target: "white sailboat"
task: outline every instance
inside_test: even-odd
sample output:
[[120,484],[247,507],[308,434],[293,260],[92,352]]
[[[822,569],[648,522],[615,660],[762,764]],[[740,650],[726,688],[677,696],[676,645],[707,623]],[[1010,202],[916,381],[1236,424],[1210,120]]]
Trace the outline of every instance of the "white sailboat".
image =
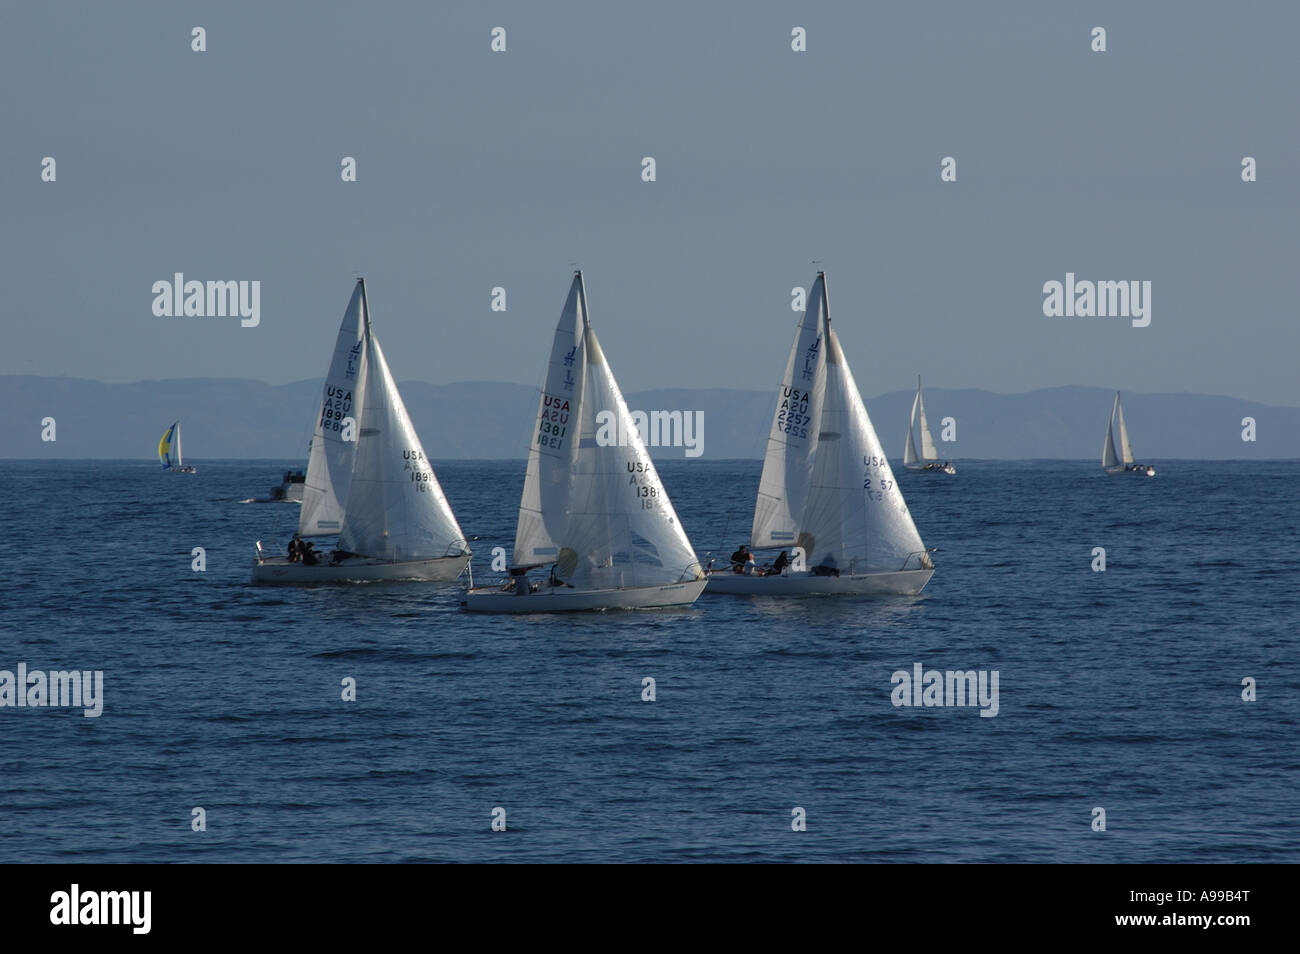
[[193,466],[183,464],[183,455],[180,422],[176,421],[167,428],[159,442],[158,449],[159,460],[164,470],[170,473],[183,474],[197,474],[197,469]]
[[407,413],[382,350],[372,328],[364,280],[359,280],[343,319],[326,379],[311,447],[295,544],[301,538],[338,534],[338,546],[331,558],[311,554],[298,559],[264,553],[259,540],[253,574],[254,582],[299,583],[370,580],[406,580],[446,581],[457,579],[469,561],[470,551]]
[[[1136,464],[1124,419],[1120,395],[1117,390],[1113,405],[1102,453],[1102,467],[1108,475],[1129,473],[1155,477],[1155,469],[1153,465]],[[1118,422],[1121,449],[1119,456],[1116,452],[1114,434]]]
[[[531,444],[518,518],[511,574],[504,586],[469,587],[461,604],[467,611],[529,613],[615,608],[636,609],[692,605],[707,581],[632,419],[590,322],[583,275],[576,272],[555,335]],[[530,569],[546,579],[529,580]],[[603,411],[613,414],[614,429]]]
[[870,420],[829,316],[824,272],[819,272],[800,323],[778,394],[754,514],[750,544],[754,549],[783,550],[793,561],[778,573],[751,566],[747,572],[735,572],[735,566],[710,571],[707,592],[729,594],[798,595],[811,594],[838,595],[919,594],[934,572],[933,562],[919,535]]
[[[957,468],[949,461],[939,461],[936,446],[929,428],[922,397],[921,378],[918,374],[918,386],[911,413],[904,457],[904,467],[909,470],[955,475]],[[919,416],[921,443],[921,453],[919,458],[913,436],[918,422],[918,412]]]

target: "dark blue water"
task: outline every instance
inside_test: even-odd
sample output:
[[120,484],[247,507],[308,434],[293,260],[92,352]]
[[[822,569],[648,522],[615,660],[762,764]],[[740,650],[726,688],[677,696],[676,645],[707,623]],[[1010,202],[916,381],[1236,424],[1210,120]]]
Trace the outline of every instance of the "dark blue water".
[[[936,576],[921,598],[881,601],[702,598],[692,610],[518,618],[462,615],[455,587],[395,583],[291,590],[248,585],[254,539],[281,548],[296,521],[296,506],[238,504],[265,491],[291,463],[200,462],[198,477],[166,477],[153,464],[120,462],[0,463],[3,494],[0,669],[103,669],[104,714],[86,719],[79,709],[0,708],[0,861],[642,861],[694,859],[792,861],[1300,861],[1297,490],[1300,463],[1166,463],[1157,478],[1108,478],[1085,463],[962,464],[959,476],[898,475],[925,543],[941,547]],[[662,464],[664,481],[693,543],[729,553],[747,534],[759,463],[679,461]],[[436,470],[485,572],[490,547],[512,545],[521,463],[445,462]],[[894,708],[890,673],[918,662],[929,668],[999,670],[1000,713],[981,719],[978,708]],[[506,808],[508,833],[489,831],[494,807]],[[191,832],[192,807],[207,810],[207,832]],[[358,701],[341,701],[341,679],[356,678]],[[1107,572],[1091,572],[1094,546],[1106,547]],[[190,570],[194,546],[206,548],[207,572]],[[1241,700],[1245,676],[1258,680],[1258,702]],[[640,701],[644,676],[657,680],[657,701]],[[807,810],[807,831],[791,831],[793,807]],[[1092,808],[1106,809],[1107,831],[1092,831]]]

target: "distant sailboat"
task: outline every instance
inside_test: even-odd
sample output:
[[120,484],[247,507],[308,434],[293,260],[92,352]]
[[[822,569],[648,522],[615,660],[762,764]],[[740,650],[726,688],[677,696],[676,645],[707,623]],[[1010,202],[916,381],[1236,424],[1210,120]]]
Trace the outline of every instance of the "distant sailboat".
[[[653,608],[693,604],[707,581],[657,474],[590,323],[583,275],[576,272],[554,337],[545,385],[539,402],[518,518],[511,575],[504,586],[470,587],[461,604],[467,611],[528,613],[615,608]],[[545,581],[530,582],[528,570],[550,568]],[[618,428],[611,440],[610,417]]]
[[[955,475],[957,468],[949,461],[939,462],[935,443],[929,428],[922,396],[921,379],[918,374],[918,387],[912,408],[904,457],[904,467],[909,470],[933,472]],[[918,458],[913,437],[919,413],[921,443],[921,454]]]
[[359,279],[343,319],[325,382],[305,477],[297,538],[338,534],[338,548],[330,561],[313,554],[299,560],[265,554],[259,540],[254,582],[301,583],[368,580],[454,581],[468,563],[470,552],[407,413],[371,323],[364,281]]
[[164,470],[171,473],[184,474],[197,474],[197,469],[191,465],[184,465],[183,459],[180,422],[176,421],[165,431],[158,445],[158,456]]
[[284,473],[281,483],[271,489],[271,500],[278,502],[302,503],[305,492],[305,474],[302,470],[294,471],[290,470]]
[[721,570],[710,571],[706,593],[785,595],[814,594],[919,594],[934,572],[933,563],[919,535],[866,410],[829,316],[824,273],[819,272],[800,322],[778,394],[753,519],[750,547],[784,551],[793,559],[776,572]]
[[[1102,466],[1107,474],[1133,473],[1148,476],[1155,476],[1155,468],[1151,465],[1136,464],[1124,419],[1120,395],[1117,390],[1102,452]],[[1116,424],[1118,424],[1122,456],[1117,456],[1114,439]]]

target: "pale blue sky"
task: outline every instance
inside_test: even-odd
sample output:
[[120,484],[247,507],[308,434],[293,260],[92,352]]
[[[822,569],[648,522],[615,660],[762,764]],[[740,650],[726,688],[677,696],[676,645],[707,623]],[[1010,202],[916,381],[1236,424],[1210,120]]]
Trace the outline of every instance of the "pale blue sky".
[[[919,370],[933,386],[1016,391],[1072,383],[1146,391],[1199,391],[1300,406],[1294,277],[1300,268],[1299,4],[1001,3],[497,3],[376,3],[7,4],[0,23],[0,257],[5,285],[0,373],[65,374],[111,381],[200,376],[288,381],[322,375],[357,270],[367,277],[376,326],[398,379],[539,381],[574,260],[585,267],[593,320],[625,390],[675,386],[767,387],[777,381],[794,332],[790,287],[810,284],[819,258],[828,270],[832,315],[865,395],[911,386]],[[243,330],[235,320],[155,319],[150,286],[178,270],[189,278],[261,280],[261,326]],[[1070,270],[1081,278],[1153,281],[1153,323],[1043,318],[1041,285]],[[359,182],[340,182],[342,156],[357,157]],[[957,158],[958,182],[939,182],[940,158]],[[1240,159],[1257,157],[1259,182],[1241,183]],[[1089,31],[1106,26],[1109,52],[1091,53]],[[808,53],[790,51],[791,27],[808,29]],[[492,27],[507,28],[508,52],[489,51]],[[40,159],[56,157],[58,182],[40,182]],[[641,182],[640,159],[655,156],[659,181]],[[190,51],[192,26],[206,27],[208,52]],[[508,289],[508,312],[488,309],[495,285]]]

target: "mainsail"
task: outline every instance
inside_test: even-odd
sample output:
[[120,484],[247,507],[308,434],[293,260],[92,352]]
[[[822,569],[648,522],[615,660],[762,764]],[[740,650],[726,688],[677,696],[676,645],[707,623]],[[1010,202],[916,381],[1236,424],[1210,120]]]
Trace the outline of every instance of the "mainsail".
[[918,388],[916,404],[919,408],[920,431],[922,444],[921,451],[922,457],[927,463],[935,461],[938,457],[935,443],[929,428],[924,406],[921,388],[921,379],[918,374]]
[[[1122,464],[1125,468],[1131,468],[1135,460],[1124,419],[1120,394],[1117,390],[1103,448],[1102,465],[1104,469],[1116,469]],[[1116,425],[1118,425],[1120,440],[1120,455],[1116,453],[1114,437]]]
[[[904,457],[904,466],[909,467],[936,462],[938,457],[935,443],[929,428],[923,402],[921,378],[918,374],[918,386],[909,421],[909,428]],[[919,459],[913,436],[917,423],[919,413],[922,450]]]
[[574,277],[555,335],[533,434],[518,519],[513,558],[516,566],[554,565],[557,577],[579,589],[658,586],[702,577],[702,571],[647,452],[590,323],[582,273]]
[[1117,391],[1115,407],[1119,428],[1122,458],[1123,464],[1127,467],[1133,465],[1135,460],[1125,423],[1120,397]]
[[814,458],[818,443],[818,428],[827,384],[824,328],[826,309],[824,282],[819,278],[811,290],[805,311],[800,321],[777,396],[756,503],[750,545],[762,548],[794,545],[798,525],[810,492]]
[[[901,569],[913,555],[925,565],[924,546],[872,425],[836,333],[830,327],[824,273],[819,273],[796,337],[796,350],[809,336],[810,315],[823,343],[810,390],[817,398],[808,403],[812,414],[805,445],[801,434],[798,444],[777,427],[787,396],[789,373],[778,397],[777,416],[769,442],[755,515],[752,546],[764,547],[797,545],[803,549],[809,566],[828,565],[848,574]],[[802,477],[805,459],[811,461],[806,484],[799,487],[799,496],[776,494],[792,472]],[[785,524],[771,522],[769,514],[778,513]]]
[[378,341],[370,327],[368,308],[366,312],[364,347],[365,360],[364,383],[354,459],[339,542],[340,549],[365,556],[400,561],[426,560],[468,554],[467,545],[407,412]]
[[357,445],[355,432],[348,434],[349,440],[342,439],[346,429],[345,418],[352,418],[352,429],[359,428],[362,410],[360,398],[364,387],[366,329],[369,319],[364,280],[358,280],[340,327],[331,363],[325,381],[311,445],[298,530],[304,536],[337,534],[341,531]]

